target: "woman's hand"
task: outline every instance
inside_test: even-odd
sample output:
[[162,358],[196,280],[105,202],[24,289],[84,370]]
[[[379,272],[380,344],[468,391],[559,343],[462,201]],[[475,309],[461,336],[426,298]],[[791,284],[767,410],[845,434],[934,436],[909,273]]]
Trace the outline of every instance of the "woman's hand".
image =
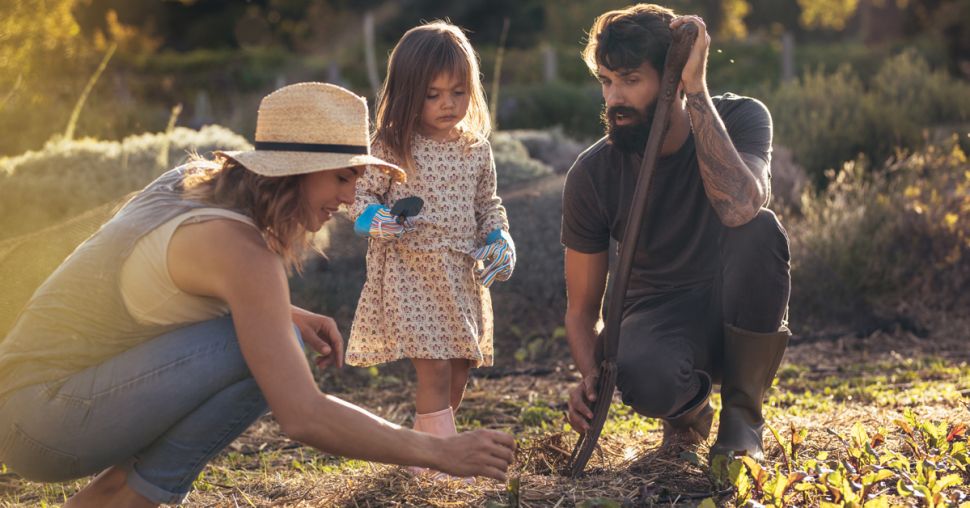
[[322,369],[334,364],[339,368],[343,366],[344,356],[343,352],[344,348],[343,338],[335,322],[332,318],[304,310],[293,306],[292,318],[294,323],[299,329],[305,344],[320,355],[314,359],[317,366]]
[[443,439],[443,445],[437,449],[438,460],[431,467],[457,477],[482,476],[505,482],[506,478],[506,472],[514,457],[515,442],[511,435],[501,432],[492,430],[481,429],[473,431],[466,432]]

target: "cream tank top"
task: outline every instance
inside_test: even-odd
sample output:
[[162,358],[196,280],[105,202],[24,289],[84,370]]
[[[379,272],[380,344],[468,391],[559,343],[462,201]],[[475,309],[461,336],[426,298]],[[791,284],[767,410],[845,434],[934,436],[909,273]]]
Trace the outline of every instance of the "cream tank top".
[[168,325],[199,322],[229,314],[229,306],[219,299],[189,294],[177,288],[170,275],[167,255],[169,243],[176,230],[183,225],[224,218],[239,221],[256,227],[251,218],[229,210],[214,208],[198,208],[179,215],[161,225],[138,240],[133,250],[122,266],[120,277],[120,288],[123,301],[132,317],[140,324],[153,325]]

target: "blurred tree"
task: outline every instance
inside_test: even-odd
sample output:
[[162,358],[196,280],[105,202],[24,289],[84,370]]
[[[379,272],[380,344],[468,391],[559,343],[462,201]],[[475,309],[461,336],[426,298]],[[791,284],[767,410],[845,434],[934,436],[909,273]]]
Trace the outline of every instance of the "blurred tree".
[[751,7],[744,19],[747,29],[752,32],[765,31],[776,35],[787,31],[796,33],[800,30],[799,19],[801,9],[797,0],[747,0]]
[[745,0],[724,0],[721,4],[722,14],[722,18],[720,27],[717,33],[720,37],[735,39],[742,39],[746,37],[748,33],[744,20],[751,10],[751,6],[749,2]]
[[920,36],[935,42],[947,51],[947,62],[951,70],[970,78],[970,0],[796,0],[800,8],[800,23],[807,28],[843,30],[852,23],[856,24],[856,35],[867,44],[890,43],[914,36]]
[[510,18],[510,29],[506,46],[518,48],[531,47],[537,45],[546,26],[546,17],[548,13],[543,0],[470,0],[459,2],[451,0],[405,0],[399,2],[401,15],[388,21],[381,26],[378,32],[378,38],[390,45],[394,44],[406,30],[425,21],[446,18],[468,30],[470,40],[474,46],[497,46],[502,30],[504,18]]
[[597,16],[608,11],[625,7],[629,3],[622,0],[599,0],[584,2],[569,2],[565,3],[554,0],[546,0],[543,5],[546,23],[545,37],[549,43],[578,48],[585,44],[587,32]]
[[16,92],[34,90],[34,84],[49,71],[51,62],[73,58],[82,50],[83,42],[79,37],[80,29],[71,12],[75,0],[5,0],[0,17],[0,111]]
[[841,31],[859,6],[859,0],[797,0],[801,9],[800,22],[806,27],[829,28]]

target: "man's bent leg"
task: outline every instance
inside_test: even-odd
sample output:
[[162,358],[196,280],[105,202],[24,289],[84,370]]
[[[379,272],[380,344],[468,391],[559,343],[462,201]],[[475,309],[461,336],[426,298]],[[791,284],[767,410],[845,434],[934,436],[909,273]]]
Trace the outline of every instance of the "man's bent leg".
[[787,235],[773,212],[763,209],[755,219],[740,227],[726,229],[721,242],[722,275],[720,288],[725,322],[722,397],[722,408],[717,439],[711,449],[711,456],[742,453],[760,460],[763,456],[762,432],[763,428],[762,403],[765,392],[771,385],[791,334],[784,322],[790,290],[789,249]]
[[720,331],[711,320],[696,318],[719,310],[712,307],[713,293],[709,285],[648,298],[629,309],[623,321],[617,362],[618,370],[617,384],[625,403],[644,416],[664,419],[664,446],[677,444],[696,445],[708,437],[712,422],[713,412],[709,402],[711,379],[709,374],[712,337],[720,338]]

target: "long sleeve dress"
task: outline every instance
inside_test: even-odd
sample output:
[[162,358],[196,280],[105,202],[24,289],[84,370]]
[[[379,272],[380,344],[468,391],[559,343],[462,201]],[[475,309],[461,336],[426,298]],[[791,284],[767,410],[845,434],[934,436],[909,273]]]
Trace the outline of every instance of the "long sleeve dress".
[[[496,193],[496,176],[493,156],[487,140],[473,143],[466,140],[438,141],[416,134],[412,141],[412,153],[415,163],[404,183],[392,183],[387,175],[370,167],[358,181],[355,202],[350,211],[354,221],[369,204],[379,203],[389,207],[403,197],[417,196],[425,200],[421,213],[412,219],[416,229],[392,240],[370,239],[366,260],[367,278],[359,300],[351,332],[346,358],[347,364],[366,366],[408,358],[437,359],[470,359],[476,367],[493,364],[493,328],[490,293],[475,278],[476,260],[469,254],[483,245],[488,234],[498,228],[508,230],[506,211]],[[372,148],[376,157],[393,158],[378,141]]]

